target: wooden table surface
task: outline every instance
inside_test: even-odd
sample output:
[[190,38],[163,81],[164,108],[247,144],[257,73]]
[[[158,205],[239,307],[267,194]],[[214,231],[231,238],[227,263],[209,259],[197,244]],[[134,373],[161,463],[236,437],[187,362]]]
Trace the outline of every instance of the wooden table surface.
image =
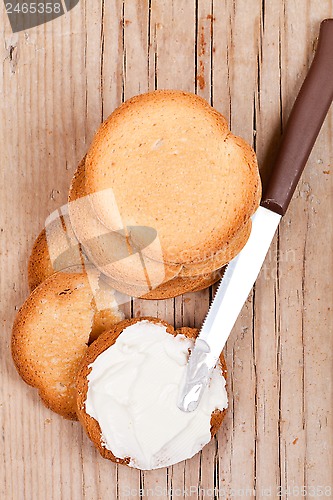
[[[35,390],[21,382],[10,357],[10,334],[14,316],[27,295],[27,261],[32,245],[48,214],[66,202],[71,177],[101,121],[126,98],[156,88],[175,88],[199,93],[227,117],[233,132],[249,141],[256,149],[262,175],[265,179],[291,107],[314,55],[320,20],[333,16],[333,6],[330,0],[224,0],[102,0],[96,3],[83,0],[64,16],[37,28],[13,34],[1,3],[1,156],[1,278],[0,415],[2,435],[0,447],[0,498],[6,500],[153,498],[225,498],[262,498],[333,497],[332,428],[333,393],[332,386],[332,226],[332,178],[333,140],[332,109],[326,120],[289,209],[279,229],[257,283],[245,305],[225,349],[229,373],[230,408],[217,437],[191,460],[157,471],[141,472],[101,459],[77,423],[65,420],[43,407]],[[206,313],[212,289],[163,301],[133,300],[133,315],[155,315],[175,325],[200,326]]]

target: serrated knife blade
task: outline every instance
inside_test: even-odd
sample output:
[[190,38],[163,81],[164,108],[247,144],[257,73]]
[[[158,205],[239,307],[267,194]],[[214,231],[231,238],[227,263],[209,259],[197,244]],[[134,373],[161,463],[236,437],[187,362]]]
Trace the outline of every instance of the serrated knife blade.
[[267,188],[259,207],[252,218],[252,229],[249,239],[243,249],[228,265],[190,356],[179,393],[178,407],[184,411],[194,411],[198,405],[203,392],[208,383],[213,370],[238,316],[259,273],[281,218],[285,214],[326,115],[333,99],[333,19],[325,19],[321,24],[317,48],[312,64],[295,102],[289,118]]
[[180,397],[179,406],[183,411],[190,411],[195,409],[211,373],[222,351],[231,331],[259,273],[282,216],[263,207],[259,207],[252,218],[252,227],[250,237],[241,252],[228,264],[206,317],[187,366],[187,376],[184,382],[183,392]]

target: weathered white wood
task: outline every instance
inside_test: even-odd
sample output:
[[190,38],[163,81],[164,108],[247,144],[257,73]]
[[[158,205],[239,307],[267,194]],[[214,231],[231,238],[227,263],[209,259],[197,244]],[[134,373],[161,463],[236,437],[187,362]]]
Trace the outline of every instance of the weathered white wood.
[[[256,488],[257,492],[270,491],[274,497],[280,484],[279,421],[280,360],[279,355],[280,344],[279,331],[279,291],[277,281],[277,238],[275,238],[255,286],[254,319],[255,334],[254,339],[254,359],[256,374],[257,397],[256,412],[256,430],[255,453]],[[281,134],[280,77],[280,31],[283,20],[278,3],[272,2],[265,2],[265,11],[260,12],[260,30],[258,42],[258,57],[257,64],[258,72],[255,99],[255,125],[256,129],[255,142],[258,160],[263,179],[266,179],[271,167],[271,162]],[[269,141],[267,139],[269,129]]]
[[[177,88],[201,94],[229,119],[232,129],[256,147],[260,168],[265,180],[287,116],[311,61],[320,20],[333,15],[332,3],[298,0],[279,2],[232,0],[154,1],[115,0],[96,3],[83,0],[70,12],[48,24],[13,35],[1,3],[0,86],[2,92],[0,140],[2,154],[0,231],[1,255],[0,418],[3,436],[0,452],[0,498],[16,499],[102,499],[125,498],[130,489],[135,499],[140,497],[140,488],[152,495],[155,487],[167,490],[160,498],[171,498],[170,491],[196,489],[190,498],[205,498],[202,492],[220,487],[218,498],[250,496],[255,487],[259,499],[266,493],[275,498],[281,485],[283,498],[293,498],[304,485],[320,496],[319,487],[333,487],[332,440],[332,243],[332,111],[325,123],[294,198],[255,287],[240,316],[225,350],[229,371],[230,409],[217,437],[195,458],[166,469],[143,473],[102,460],[77,423],[67,422],[43,407],[34,389],[25,385],[17,375],[10,357],[10,332],[15,313],[27,295],[26,264],[34,240],[48,214],[65,202],[71,177],[101,121],[127,97],[156,88]],[[135,300],[125,306],[126,315],[155,315],[176,325],[199,326],[206,314],[211,294],[208,290],[165,301]]]
[[[332,408],[332,388],[324,383],[325,372],[332,364],[332,342],[324,321],[315,334],[312,329],[317,323],[316,319],[328,306],[326,294],[321,287],[316,287],[317,279],[324,280],[326,265],[332,265],[332,259],[327,258],[325,250],[319,264],[315,262],[321,252],[320,247],[332,232],[331,211],[327,219],[321,211],[326,204],[325,214],[327,214],[329,191],[323,192],[320,187],[325,178],[325,164],[329,163],[328,151],[322,148],[320,157],[318,153],[323,136],[321,135],[310,158],[296,193],[280,230],[279,247],[280,354],[280,424],[281,484],[285,499],[289,489],[313,486],[317,497],[320,493],[316,488],[332,485],[332,455],[327,452],[327,444],[332,434],[332,421],[328,422],[328,414],[320,402],[324,391],[327,407]],[[299,30],[298,26],[312,26],[311,35],[312,41],[318,32],[320,20],[333,12],[323,5],[305,9],[300,11],[297,5],[289,3],[286,6],[281,50],[282,104],[284,122],[314,54],[315,44],[309,44],[309,30]],[[329,144],[332,131],[327,122],[325,129],[328,133],[325,145]],[[314,475],[313,470],[323,458],[322,466]],[[309,440],[314,448],[314,453],[309,452]],[[308,51],[304,51],[305,43],[309,45]]]

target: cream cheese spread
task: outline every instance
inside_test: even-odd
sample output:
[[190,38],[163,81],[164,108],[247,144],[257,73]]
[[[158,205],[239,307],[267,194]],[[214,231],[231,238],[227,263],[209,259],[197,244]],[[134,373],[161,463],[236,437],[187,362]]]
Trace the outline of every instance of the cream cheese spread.
[[180,410],[177,405],[180,385],[182,381],[189,354],[188,349],[193,348],[193,341],[180,334],[174,336],[167,332],[163,324],[143,320],[124,329],[114,344],[101,353],[90,366],[91,370],[88,376],[88,387],[85,405],[86,413],[98,421],[101,429],[101,444],[119,458],[130,457],[130,466],[145,470],[166,467],[193,456],[211,439],[210,428],[211,414],[217,409],[222,410],[227,407],[227,395],[224,378],[219,366],[214,369],[211,381],[205,391],[198,407],[194,412],[186,413]]

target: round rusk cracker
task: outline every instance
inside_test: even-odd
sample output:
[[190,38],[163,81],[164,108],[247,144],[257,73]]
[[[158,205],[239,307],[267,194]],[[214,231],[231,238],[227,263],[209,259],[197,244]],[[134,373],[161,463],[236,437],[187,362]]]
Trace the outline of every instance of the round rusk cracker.
[[[98,130],[87,153],[85,164],[86,193],[91,195],[92,208],[103,225],[111,230],[118,230],[120,220],[124,227],[148,227],[156,230],[158,236],[151,245],[145,247],[141,232],[129,234],[130,243],[141,249],[144,256],[163,263],[177,265],[188,265],[199,262],[225,249],[245,225],[258,206],[261,192],[260,181],[255,153],[247,143],[229,131],[225,118],[203,99],[193,94],[179,91],[160,90],[131,98],[114,111]],[[244,240],[249,232],[244,231]]]
[[[91,339],[92,327],[96,316],[96,327],[94,337],[103,329],[108,329],[115,323],[123,319],[123,315],[118,309],[113,290],[98,284],[98,274],[91,269],[89,274],[78,272],[60,272],[52,275],[35,288],[18,312],[13,326],[12,337],[12,354],[15,365],[20,375],[26,383],[38,389],[41,398],[47,407],[68,419],[76,419],[75,388],[75,379],[79,365]],[[108,309],[104,309],[104,313],[97,310],[98,304],[105,302],[108,297]]]
[[[198,409],[190,414],[179,413],[176,401],[182,372],[178,371],[175,377],[166,360],[173,359],[175,370],[184,370],[190,350],[198,333],[198,329],[183,327],[176,330],[166,322],[154,317],[141,317],[122,321],[100,336],[87,350],[77,376],[77,415],[87,434],[103,457],[114,462],[146,470],[166,466],[165,460],[169,465],[190,457],[205,445],[217,432],[226,413],[227,401],[225,382],[227,371],[224,358],[221,354],[219,363],[215,369]],[[141,455],[141,462],[138,456],[118,456],[112,451],[120,445],[125,454],[125,448],[135,448]],[[186,419],[181,425],[187,435],[182,438],[174,428],[179,418]],[[111,347],[118,348],[118,362],[112,366]],[[167,425],[159,420],[154,407],[162,405],[158,411],[164,412]],[[152,440],[153,446],[158,446],[159,452],[150,450],[146,439]],[[198,415],[204,410],[205,420],[198,425]],[[137,384],[142,384],[142,375],[147,378],[147,383],[141,390]],[[155,341],[157,346],[153,356],[151,346]],[[143,468],[142,459],[151,462]],[[182,457],[184,446],[189,456]],[[142,329],[133,333],[133,329],[138,327]],[[146,433],[138,434],[146,427]],[[174,341],[167,336],[174,336]],[[147,452],[152,453],[149,459]],[[224,392],[216,398],[220,391]],[[208,435],[204,440],[205,431]],[[150,374],[150,368],[155,371]],[[111,427],[113,433],[108,432]],[[200,444],[196,441],[198,436]],[[209,400],[209,412],[207,405]]]

